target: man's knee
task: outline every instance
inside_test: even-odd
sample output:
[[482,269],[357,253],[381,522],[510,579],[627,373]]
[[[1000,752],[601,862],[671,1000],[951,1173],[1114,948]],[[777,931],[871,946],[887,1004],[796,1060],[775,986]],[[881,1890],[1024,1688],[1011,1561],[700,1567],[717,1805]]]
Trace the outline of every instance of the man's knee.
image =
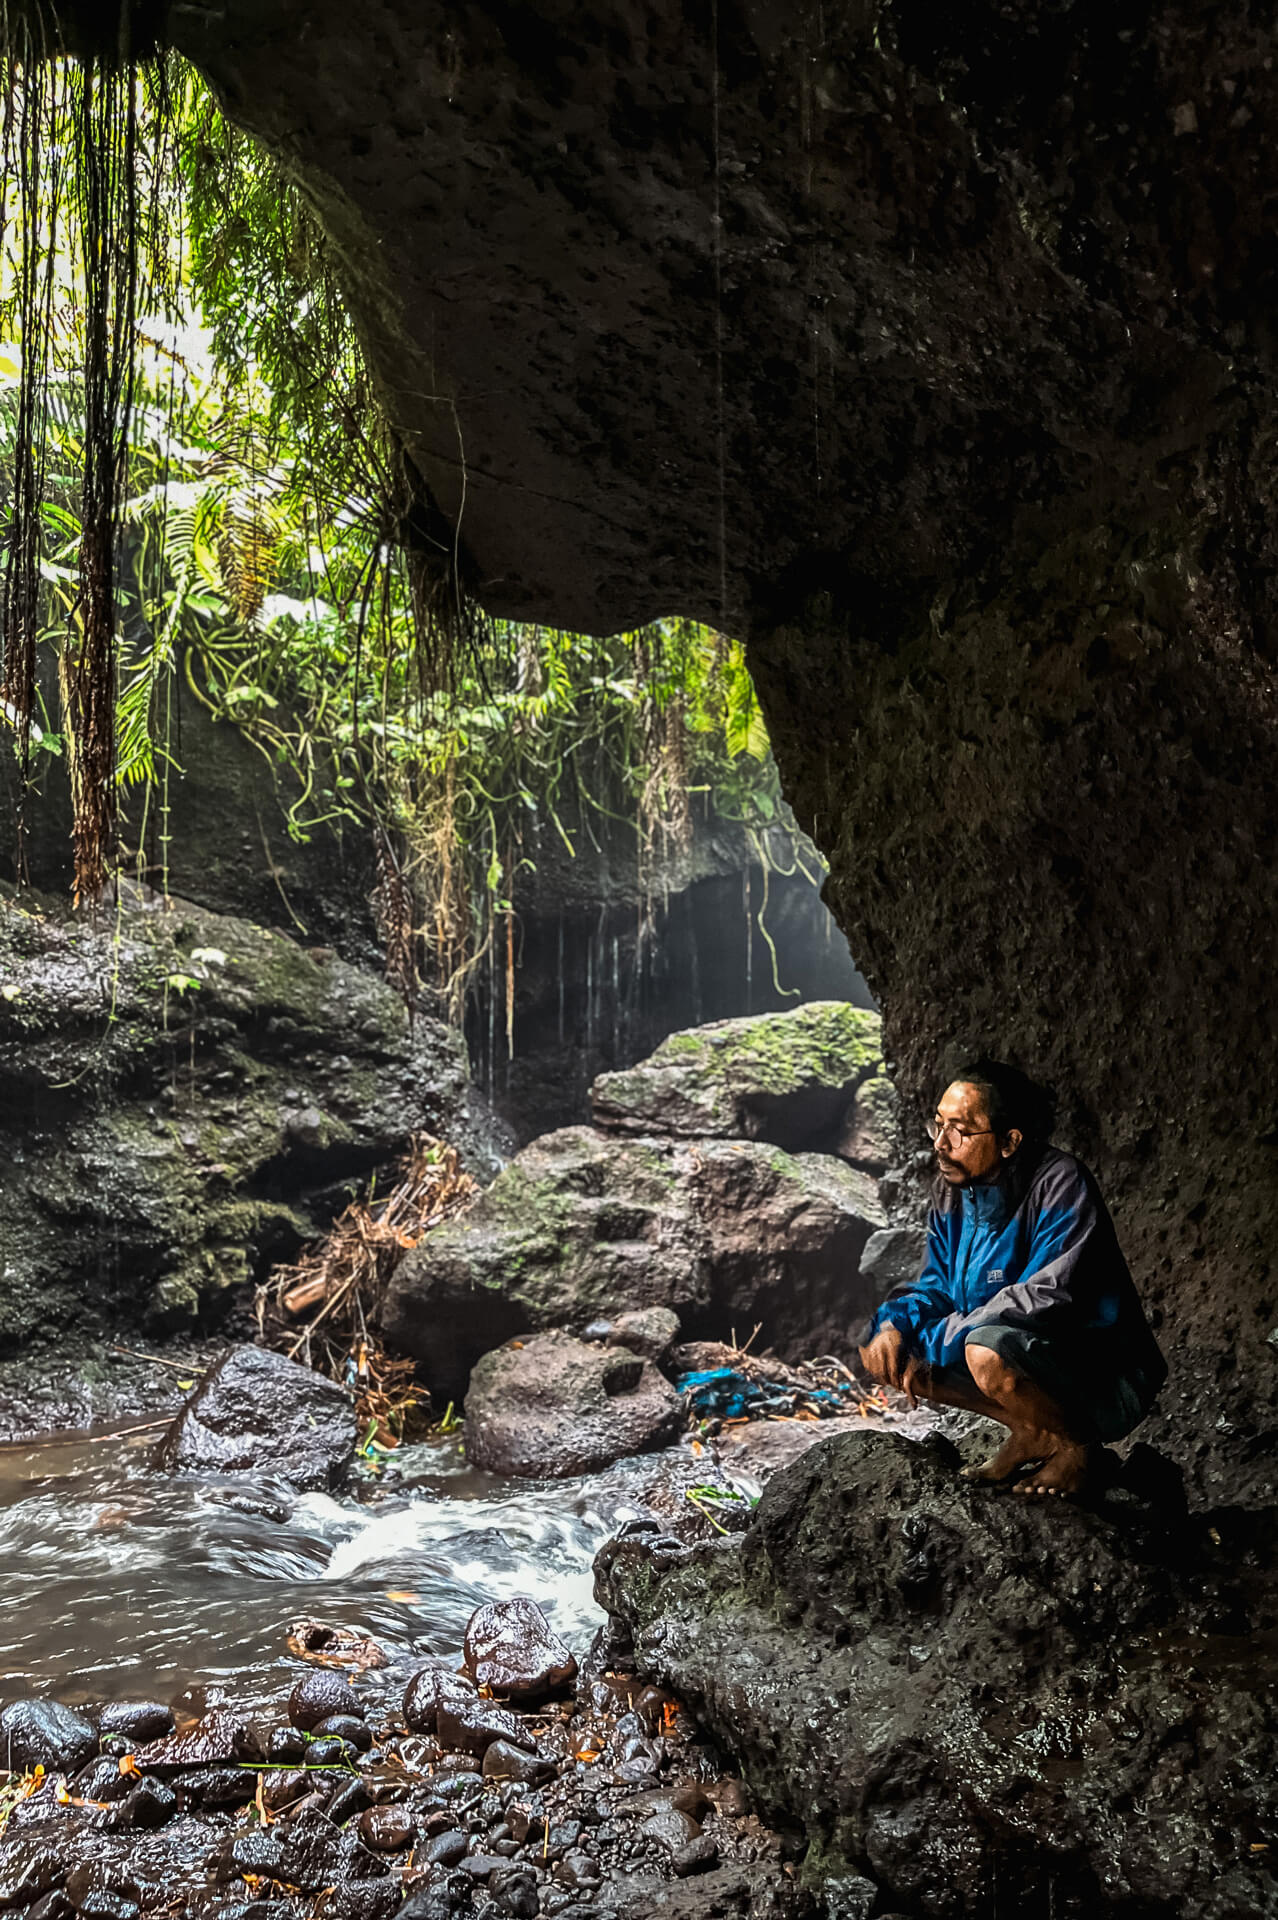
[[1017,1376],[992,1348],[969,1339],[965,1344],[964,1353],[967,1366],[979,1390],[992,1399],[1000,1399],[1017,1385]]

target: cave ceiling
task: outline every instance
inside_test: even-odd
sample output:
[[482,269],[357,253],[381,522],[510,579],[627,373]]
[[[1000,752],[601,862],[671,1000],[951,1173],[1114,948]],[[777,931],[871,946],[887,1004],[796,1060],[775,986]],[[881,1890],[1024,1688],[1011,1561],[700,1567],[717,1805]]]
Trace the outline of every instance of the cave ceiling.
[[1159,464],[1192,450],[1269,360],[1277,265],[1272,24],[1262,12],[1049,4],[903,5],[450,5],[230,0],[169,8],[161,31],[207,74],[233,116],[299,172],[338,244],[348,286],[396,421],[453,536],[469,588],[490,610],[600,631],[655,614],[687,611],[741,632],[816,578],[849,578],[874,606],[921,600],[1078,503],[1157,490]]

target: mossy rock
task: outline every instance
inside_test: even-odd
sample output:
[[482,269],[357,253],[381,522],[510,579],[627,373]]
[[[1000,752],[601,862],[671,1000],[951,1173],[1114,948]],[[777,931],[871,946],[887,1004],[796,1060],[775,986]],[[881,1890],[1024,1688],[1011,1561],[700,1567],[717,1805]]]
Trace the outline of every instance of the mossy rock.
[[175,901],[169,909],[130,901],[94,922],[36,894],[0,892],[0,1330],[14,1345],[135,1322],[171,1329],[196,1314],[202,1301],[255,1277],[331,1224],[334,1188],[356,1184],[402,1151],[414,1129],[441,1133],[459,1145],[481,1178],[497,1170],[496,1133],[472,1088],[460,1037],[429,1018],[410,1025],[398,998],[376,976],[261,927]]
[[842,1002],[815,1002],[793,1010],[722,1021],[667,1037],[648,1059],[632,1068],[599,1076],[591,1091],[595,1123],[611,1132],[730,1137],[765,1140],[790,1149],[826,1148],[859,1088],[873,1077],[883,1078],[880,1015]]
[[474,1362],[510,1338],[557,1327],[581,1332],[592,1322],[655,1306],[674,1310],[687,1338],[726,1338],[760,1324],[759,1350],[773,1343],[786,1357],[817,1351],[847,1352],[875,1300],[860,1274],[860,1251],[885,1220],[874,1177],[830,1154],[793,1154],[764,1142],[609,1135],[590,1127],[572,1127],[544,1136],[527,1147],[465,1211],[435,1228],[398,1266],[386,1297],[383,1327],[393,1344],[418,1358],[423,1378],[440,1399],[461,1399]]

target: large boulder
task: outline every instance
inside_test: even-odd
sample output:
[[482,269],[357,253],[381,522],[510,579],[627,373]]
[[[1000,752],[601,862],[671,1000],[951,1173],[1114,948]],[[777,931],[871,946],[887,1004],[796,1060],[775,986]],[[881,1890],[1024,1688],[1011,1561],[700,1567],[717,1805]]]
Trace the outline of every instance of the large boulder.
[[466,1402],[466,1449],[469,1463],[493,1472],[538,1477],[564,1477],[596,1470],[620,1458],[657,1448],[674,1438],[683,1422],[680,1398],[651,1363],[629,1352],[581,1342],[562,1332],[551,1332],[489,1352],[474,1369]]
[[279,933],[174,900],[166,907],[131,896],[96,925],[28,892],[18,901],[0,889],[0,1244],[3,1248],[0,1343],[8,1350],[34,1335],[139,1322],[179,1326],[228,1285],[253,1278],[329,1226],[341,1188],[403,1151],[414,1129],[441,1134],[459,1145],[474,1172],[489,1178],[501,1162],[500,1139],[470,1081],[462,1039],[431,1018],[410,1022],[402,1003],[377,976]]
[[1278,1726],[1267,1703],[1264,1647],[1275,1631],[1273,1515],[1161,1516],[1119,1491],[1097,1510],[1038,1505],[960,1480],[950,1445],[851,1433],[821,1443],[769,1482],[744,1541],[707,1548],[623,1538],[603,1550],[595,1570],[598,1598],[632,1635],[640,1675],[674,1688],[741,1764],[761,1805],[803,1827],[812,1843],[808,1869],[817,1876],[868,1872],[883,1890],[883,1903],[950,1920],[998,1912],[1177,1916],[1181,1920],[1237,1920],[1275,1911],[1264,1840],[1278,1816]]
[[251,1346],[233,1349],[202,1383],[158,1446],[155,1465],[168,1471],[219,1474],[249,1472],[280,1477],[301,1490],[338,1486],[352,1459],[356,1436],[353,1401],[343,1387],[275,1352]]
[[648,1059],[631,1068],[602,1075],[593,1084],[591,1099],[594,1121],[609,1131],[694,1137],[719,1136],[764,1140],[792,1149],[827,1146],[838,1129],[860,1085],[881,1069],[882,1051],[879,1015],[841,1002],[815,1002],[791,1011],[719,1021],[668,1036]]
[[688,1337],[725,1337],[762,1325],[758,1347],[775,1344],[783,1355],[822,1347],[847,1350],[852,1331],[874,1302],[859,1278],[859,1254],[870,1234],[885,1224],[873,1178],[829,1155],[793,1155],[759,1142],[609,1136],[577,1126],[543,1137],[521,1152],[467,1210],[433,1230],[397,1267],[384,1304],[384,1330],[394,1344],[417,1358],[424,1378],[436,1394],[460,1399],[471,1365],[497,1341],[556,1326],[580,1333],[593,1321],[648,1306],[674,1309]]

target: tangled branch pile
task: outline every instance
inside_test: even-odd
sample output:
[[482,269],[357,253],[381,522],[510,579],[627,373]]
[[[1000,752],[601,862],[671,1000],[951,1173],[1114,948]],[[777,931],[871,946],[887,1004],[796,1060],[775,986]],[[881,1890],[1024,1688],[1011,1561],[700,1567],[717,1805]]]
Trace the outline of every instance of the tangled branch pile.
[[278,1268],[256,1293],[258,1327],[263,1340],[348,1385],[356,1392],[358,1414],[367,1442],[386,1448],[399,1444],[407,1415],[419,1399],[413,1387],[414,1363],[387,1355],[378,1338],[378,1321],[386,1287],[401,1258],[432,1227],[456,1211],[477,1191],[473,1178],[461,1169],[457,1149],[424,1133],[413,1135],[410,1150],[400,1164],[400,1176],[384,1201],[370,1196],[350,1203],[325,1238],[291,1266]]

